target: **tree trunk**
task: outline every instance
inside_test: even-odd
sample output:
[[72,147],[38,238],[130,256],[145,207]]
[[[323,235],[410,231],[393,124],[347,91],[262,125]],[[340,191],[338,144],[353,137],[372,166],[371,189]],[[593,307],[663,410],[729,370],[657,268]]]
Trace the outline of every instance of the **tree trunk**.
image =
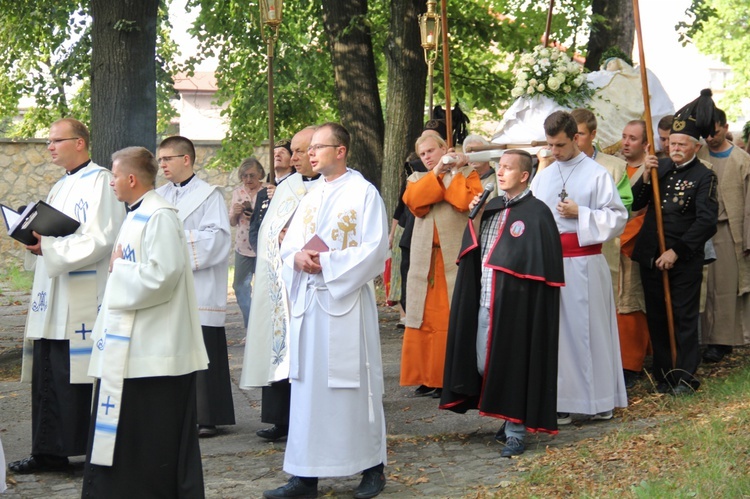
[[585,67],[592,71],[598,71],[602,54],[608,49],[614,47],[619,49],[630,57],[633,50],[635,26],[632,0],[592,0],[592,13],[595,18],[591,30],[588,45],[588,50]]
[[419,135],[426,119],[424,110],[427,69],[422,51],[418,22],[418,15],[425,10],[424,0],[391,0],[389,35],[386,48],[386,57],[388,65],[388,80],[386,100],[384,158],[382,173],[381,192],[390,216],[397,205],[403,171],[403,163],[410,152],[414,150],[414,142]]
[[157,17],[159,0],[91,0],[92,30],[91,112],[92,159],[100,165],[110,167],[112,153],[122,148],[130,146],[142,146],[154,152],[156,147],[156,83],[155,56]]
[[367,13],[367,0],[350,0],[343,2],[332,0],[322,0],[325,31],[328,35],[331,49],[339,111],[342,123],[349,131],[352,137],[348,161],[350,165],[356,168],[377,187],[380,187],[383,152],[384,125],[372,45],[370,29],[365,20]]

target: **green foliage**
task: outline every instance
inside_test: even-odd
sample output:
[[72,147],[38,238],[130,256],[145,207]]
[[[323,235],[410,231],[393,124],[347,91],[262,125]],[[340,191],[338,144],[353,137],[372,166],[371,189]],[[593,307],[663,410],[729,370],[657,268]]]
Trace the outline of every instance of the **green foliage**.
[[[88,124],[90,118],[90,103],[91,19],[89,13],[89,2],[78,0],[0,0],[0,66],[2,70],[0,77],[0,118],[6,122],[18,115],[19,103],[22,97],[34,97],[35,105],[25,112],[20,122],[7,125],[5,134],[12,137],[33,137],[46,129],[50,122],[63,117],[73,116]],[[158,34],[157,59],[158,130],[164,132],[175,112],[168,101],[173,95],[172,85],[173,62],[176,47],[167,34],[171,28],[166,15],[168,0],[160,6]],[[129,20],[120,20],[113,28],[125,31],[140,30]]]
[[[191,0],[187,8],[201,8],[191,32],[200,40],[199,55],[187,62],[189,71],[203,58],[217,56],[219,61],[216,73],[218,87],[217,102],[228,104],[224,114],[231,117],[229,132],[215,161],[227,167],[235,166],[243,158],[252,153],[253,146],[268,138],[267,77],[267,46],[261,36],[258,1],[216,0]],[[274,114],[276,138],[289,137],[303,126],[337,118],[337,111],[330,55],[322,25],[320,1],[301,0],[292,6],[285,8],[274,55]]]
[[[725,110],[730,119],[735,119],[741,115],[741,101],[746,98],[750,98],[750,66],[747,62],[750,51],[750,12],[747,8],[747,0],[713,0],[710,7],[705,6],[702,1],[694,0],[694,8],[709,9],[712,16],[700,18],[700,23],[694,22],[693,26],[699,26],[701,30],[693,32],[693,40],[698,48],[702,53],[717,56],[721,61],[730,66],[733,72],[733,77],[726,92],[717,104]],[[705,9],[698,12],[705,13]]]

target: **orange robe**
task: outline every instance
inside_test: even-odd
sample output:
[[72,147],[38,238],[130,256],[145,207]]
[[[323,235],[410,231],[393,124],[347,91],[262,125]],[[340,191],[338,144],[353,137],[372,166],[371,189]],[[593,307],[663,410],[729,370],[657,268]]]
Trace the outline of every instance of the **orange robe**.
[[[633,283],[629,280],[633,274],[638,274],[637,263],[630,260],[637,236],[644,222],[645,210],[634,214],[628,222],[623,233],[620,237],[621,248],[620,281],[617,320],[623,369],[639,372],[643,369],[644,358],[650,349],[650,342],[648,326],[646,316],[643,310],[631,310],[635,301],[643,301],[642,291],[637,291],[641,300],[635,300],[636,291],[632,287],[641,285],[639,276],[635,276],[637,282]],[[628,296],[630,304],[626,313],[621,311],[624,295]],[[627,166],[627,175],[631,177],[639,168]]]
[[[440,221],[436,219],[433,223],[432,247],[422,321],[419,328],[409,327],[408,322],[405,330],[402,351],[400,384],[404,386],[423,385],[435,388],[442,388],[449,315],[449,306],[456,268],[455,263],[459,253],[443,256],[438,227]],[[461,173],[453,176],[447,189],[442,182],[443,176],[437,177],[431,173],[424,174],[408,184],[402,200],[417,218],[425,218],[438,203],[447,203],[464,218],[463,226],[468,216],[468,207],[473,198],[482,191],[482,185],[478,175],[473,170],[466,178]],[[461,230],[444,234],[442,239],[455,238],[456,248],[460,248],[462,233]],[[454,278],[446,279],[445,260],[450,260],[446,263],[454,267],[449,270]],[[407,311],[411,299],[414,294],[407,293]],[[414,245],[412,246],[412,261],[416,258]],[[448,243],[444,239],[443,246]]]

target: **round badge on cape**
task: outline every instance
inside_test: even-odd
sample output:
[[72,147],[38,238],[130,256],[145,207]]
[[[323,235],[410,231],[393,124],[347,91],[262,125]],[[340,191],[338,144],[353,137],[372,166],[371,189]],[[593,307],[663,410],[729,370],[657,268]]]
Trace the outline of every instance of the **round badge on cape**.
[[521,222],[520,220],[513,223],[510,228],[510,234],[514,237],[518,237],[522,235],[524,233],[525,229],[525,225],[522,220]]

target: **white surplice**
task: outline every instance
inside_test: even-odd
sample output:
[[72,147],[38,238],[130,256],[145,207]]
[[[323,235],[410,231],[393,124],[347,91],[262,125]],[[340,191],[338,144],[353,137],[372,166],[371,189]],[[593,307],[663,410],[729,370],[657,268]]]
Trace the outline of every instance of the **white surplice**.
[[288,378],[289,372],[288,341],[288,331],[289,313],[285,289],[281,273],[283,263],[280,254],[279,234],[289,223],[303,197],[317,184],[319,180],[304,181],[301,174],[293,174],[277,187],[260,227],[257,246],[254,289],[249,316],[242,372],[239,387],[246,388],[265,386],[273,382]]
[[31,256],[30,261],[36,267],[25,332],[27,343],[24,347],[23,381],[31,381],[32,347],[28,339],[70,340],[71,368],[71,383],[92,383],[93,379],[86,374],[93,344],[91,334],[109,274],[109,260],[115,239],[125,216],[125,205],[118,201],[109,183],[112,177],[108,170],[92,162],[72,175],[64,175],[55,185],[46,199],[49,204],[80,222],[80,226],[74,234],[64,237],[42,237],[42,257]]
[[[322,181],[301,201],[281,247],[281,254],[284,262],[283,275],[290,299],[290,366],[291,398],[290,425],[283,470],[294,475],[311,477],[342,476],[354,474],[386,461],[385,423],[382,399],[384,390],[377,309],[372,280],[383,271],[387,253],[387,223],[384,205],[375,187],[354,171],[349,171],[331,182]],[[294,271],[294,256],[316,233],[331,250],[319,254],[322,273],[310,274]]]
[[[627,396],[624,384],[615,307],[610,272],[603,254],[564,258],[565,284],[561,291],[558,380],[558,412],[594,415],[627,405]],[[536,175],[531,184],[532,194],[550,207],[560,233],[576,233],[580,247],[603,243],[621,235],[628,218],[628,213],[621,200],[613,179],[603,167],[581,153],[567,162],[555,162]],[[568,198],[576,202],[579,208],[578,218],[561,218],[556,208],[564,188]]]
[[224,328],[227,304],[228,269],[231,244],[231,235],[227,208],[222,191],[218,187],[210,185],[198,177],[194,177],[186,186],[176,185],[170,182],[158,188],[156,192],[179,209],[178,215],[184,227],[196,289],[201,325]]

